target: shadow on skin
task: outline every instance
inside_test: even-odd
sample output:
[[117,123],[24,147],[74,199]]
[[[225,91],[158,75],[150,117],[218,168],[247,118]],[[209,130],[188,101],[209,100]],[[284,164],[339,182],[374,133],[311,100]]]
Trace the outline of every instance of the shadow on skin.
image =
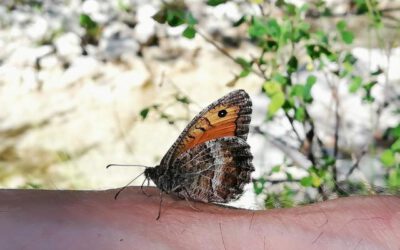
[[164,194],[160,221],[156,219],[159,207],[159,190],[155,188],[146,188],[146,192],[152,196],[148,197],[141,192],[139,186],[126,189],[115,201],[114,196],[118,190],[96,191],[57,191],[35,190],[0,190],[0,241],[3,249],[179,249],[307,249],[312,248],[347,249],[351,248],[396,249],[400,248],[400,199],[393,196],[372,196],[343,198],[311,205],[287,209],[277,209],[258,211],[235,209],[197,202],[191,202],[200,211],[192,209],[185,200],[180,200]]

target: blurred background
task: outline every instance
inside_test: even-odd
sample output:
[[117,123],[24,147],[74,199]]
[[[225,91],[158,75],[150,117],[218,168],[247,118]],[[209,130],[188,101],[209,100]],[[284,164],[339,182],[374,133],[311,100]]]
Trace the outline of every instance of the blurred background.
[[[92,0],[2,0],[0,6],[0,188],[66,189],[91,189],[98,190],[121,187],[142,172],[143,168],[104,168],[110,163],[157,165],[187,123],[204,107],[234,89],[245,89],[253,99],[253,117],[248,141],[252,148],[256,170],[244,196],[236,205],[247,207],[286,207],[355,194],[396,193],[400,185],[400,2],[367,0],[314,1],[212,0],[196,1]],[[135,185],[140,185],[144,179],[138,179]]]

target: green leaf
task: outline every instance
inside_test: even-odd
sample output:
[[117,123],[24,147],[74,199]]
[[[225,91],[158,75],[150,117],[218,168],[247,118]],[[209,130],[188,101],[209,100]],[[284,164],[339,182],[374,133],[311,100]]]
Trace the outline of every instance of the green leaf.
[[322,179],[314,172],[311,173],[312,181],[312,185],[313,187],[317,187],[321,186],[322,183]]
[[178,102],[185,104],[190,104],[190,99],[186,96],[182,96],[176,95],[175,98]]
[[186,23],[190,26],[195,26],[193,25],[197,24],[197,20],[194,17],[191,12],[187,12],[186,16],[185,20],[186,18]]
[[345,57],[343,61],[349,64],[353,65],[357,62],[357,58],[351,53],[350,54],[349,52],[345,54]]
[[277,173],[280,172],[281,168],[281,166],[279,165],[275,166],[271,169],[272,174],[273,173]]
[[354,36],[353,32],[349,31],[341,31],[340,33],[343,41],[347,44],[352,44],[354,37]]
[[285,11],[287,15],[292,16],[296,14],[296,9],[297,9],[295,5],[290,3],[285,3]]
[[377,81],[373,81],[369,82],[370,83],[364,85],[363,88],[367,91],[371,91],[373,87],[377,84]]
[[308,3],[304,3],[299,9],[299,13],[302,13],[307,11],[310,7]]
[[248,76],[251,72],[251,62],[249,62],[243,58],[241,57],[239,57],[235,59],[236,63],[238,63],[242,68],[243,69],[239,75],[240,79],[241,78]]
[[97,24],[95,21],[93,21],[91,17],[85,14],[81,14],[79,18],[79,22],[82,27],[88,30],[91,30],[97,28],[98,25]]
[[283,75],[278,73],[274,73],[271,79],[279,83],[284,86],[284,85],[288,84],[288,77],[284,76]]
[[330,57],[334,56],[331,51],[330,51],[324,46],[320,44],[311,44],[306,46],[307,52],[308,55],[313,59],[315,59],[320,58],[323,54],[327,56],[331,60],[336,59]]
[[298,67],[298,61],[296,57],[294,56],[292,56],[289,60],[287,64],[287,70],[288,74],[290,74],[296,72]]
[[349,91],[352,93],[354,93],[361,87],[362,83],[362,78],[358,76],[356,77],[354,77],[350,83],[349,87]]
[[389,128],[389,135],[393,136],[395,138],[400,138],[400,124],[395,127]]
[[310,75],[307,77],[306,84],[307,85],[311,85],[311,86],[315,84],[317,79],[314,75]]
[[260,47],[264,50],[270,52],[274,52],[278,50],[279,46],[279,44],[275,41],[271,39],[266,41],[265,40],[261,41],[260,42]]
[[210,6],[216,6],[224,3],[228,0],[209,0],[205,3]]
[[169,26],[170,25],[172,27],[176,27],[181,25],[185,23],[185,12],[184,10],[176,9],[168,9],[167,11],[166,20]]
[[152,16],[152,19],[161,24],[164,24],[166,22],[167,18],[167,11],[166,9],[162,9],[157,12],[157,13]]
[[315,31],[315,34],[318,40],[322,43],[326,45],[328,45],[329,39],[328,41],[328,36],[325,32],[321,31],[317,31],[316,33]]
[[386,149],[381,155],[381,162],[385,165],[383,166],[389,167],[394,165],[395,163],[395,156],[393,151],[389,149]]
[[262,19],[258,18],[253,18],[252,22],[248,30],[249,35],[252,37],[258,38],[268,34],[267,26],[265,22]]
[[235,59],[236,63],[237,63],[244,69],[251,69],[251,63],[249,62],[245,59],[241,57],[239,57]]
[[304,86],[299,84],[295,84],[297,85],[294,85],[290,93],[291,96],[303,97],[304,90]]
[[267,28],[267,33],[273,37],[277,39],[279,39],[281,32],[280,26],[276,20],[276,19],[269,19],[266,24]]
[[327,156],[323,158],[323,168],[327,169],[328,167],[332,166],[336,163],[336,159],[334,157],[330,156]]
[[143,121],[144,120],[147,118],[147,117],[150,111],[150,108],[148,107],[146,108],[145,108],[140,111],[140,115]]
[[300,122],[303,122],[305,119],[305,109],[302,107],[300,107],[296,109],[295,114],[295,119]]
[[312,186],[312,177],[310,176],[305,176],[307,177],[303,177],[300,181],[300,184],[304,187],[308,187]]
[[312,26],[308,23],[304,22],[300,22],[298,25],[298,28],[303,31],[308,31],[311,27]]
[[248,69],[244,69],[240,72],[239,77],[242,78],[243,78],[249,75],[251,71]]
[[347,25],[346,21],[342,20],[341,20],[336,24],[336,28],[340,31],[344,31],[347,27]]
[[311,90],[313,86],[316,82],[316,77],[313,75],[309,75],[307,79],[304,87],[303,98],[305,102],[310,103],[313,101],[312,95],[311,94]]
[[391,171],[390,171],[389,175],[388,180],[389,187],[396,189],[395,190],[399,188],[400,186],[400,173],[399,169],[395,169]]
[[376,76],[382,74],[384,71],[379,67],[377,70],[370,73],[371,76]]
[[241,25],[242,24],[247,21],[247,16],[245,15],[243,15],[240,19],[233,23],[233,27],[237,27]]
[[270,97],[280,92],[282,92],[282,88],[280,83],[273,81],[269,81],[265,83],[264,82],[263,88],[268,96]]
[[195,37],[196,33],[196,31],[193,26],[189,26],[183,31],[182,35],[187,38],[189,39],[193,39]]
[[279,92],[275,94],[271,97],[271,100],[268,107],[268,116],[271,117],[282,107],[285,102],[285,97],[283,92]]
[[400,152],[400,138],[396,140],[391,146],[392,151],[396,152]]
[[253,188],[256,194],[257,195],[261,194],[263,192],[264,188],[264,186],[266,182],[264,178],[258,178],[260,179],[256,179],[253,183]]

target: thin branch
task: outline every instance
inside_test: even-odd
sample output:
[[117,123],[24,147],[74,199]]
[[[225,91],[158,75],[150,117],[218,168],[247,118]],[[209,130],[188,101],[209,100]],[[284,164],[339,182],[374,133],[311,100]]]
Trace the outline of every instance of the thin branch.
[[270,179],[266,178],[265,180],[266,182],[271,184],[272,185],[276,185],[282,183],[300,183],[301,179]]
[[289,122],[296,136],[296,137],[301,144],[303,140],[301,138],[297,130],[294,125],[293,118],[289,116],[288,112],[285,109],[284,111],[285,115]]
[[346,175],[346,179],[350,177],[350,176],[354,171],[354,170],[358,168],[360,162],[363,157],[367,152],[367,149],[365,149],[361,152],[360,156],[356,158],[356,160],[352,166],[349,171]]
[[[224,55],[240,66],[241,66],[233,56],[229,53],[221,46],[218,43],[207,36],[202,32],[198,29],[196,29],[196,32],[205,40],[212,45],[219,51]],[[251,71],[255,74],[263,79],[265,79],[265,76],[261,73],[257,71],[253,68],[251,68]]]
[[[338,146],[339,138],[340,120],[339,107],[340,103],[338,93],[338,86],[337,86],[332,90],[333,92],[333,96],[335,100],[335,123],[334,142],[334,150],[333,154],[335,159],[337,159],[338,155]],[[332,172],[335,188],[335,190],[338,190],[339,186],[338,188],[337,181],[338,181],[337,176],[337,165],[335,160],[335,164],[332,167]]]
[[[328,16],[323,16],[324,17],[328,18],[347,17],[351,15],[356,16],[361,16],[365,14],[366,13],[358,13],[351,11],[345,11],[347,12],[339,13],[333,13]],[[322,17],[322,14],[322,13],[314,9],[312,12],[308,12],[306,15],[306,18],[315,19]],[[389,13],[393,12],[400,11],[400,6],[395,6],[397,7],[385,8],[382,9],[376,11],[379,13],[383,13],[381,14]]]

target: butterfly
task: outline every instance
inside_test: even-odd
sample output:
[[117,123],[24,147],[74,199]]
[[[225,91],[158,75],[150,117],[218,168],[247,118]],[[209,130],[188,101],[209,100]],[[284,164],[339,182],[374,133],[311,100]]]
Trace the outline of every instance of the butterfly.
[[249,131],[252,109],[252,103],[248,94],[243,90],[236,90],[224,96],[201,111],[186,127],[164,156],[158,166],[146,168],[144,172],[145,180],[151,180],[160,190],[160,208],[157,220],[160,216],[162,197],[163,193],[172,194],[183,199],[212,203],[226,203],[239,197],[243,192],[243,186],[251,181],[251,174],[254,170],[252,163],[253,156],[250,151],[250,147],[246,141]]

